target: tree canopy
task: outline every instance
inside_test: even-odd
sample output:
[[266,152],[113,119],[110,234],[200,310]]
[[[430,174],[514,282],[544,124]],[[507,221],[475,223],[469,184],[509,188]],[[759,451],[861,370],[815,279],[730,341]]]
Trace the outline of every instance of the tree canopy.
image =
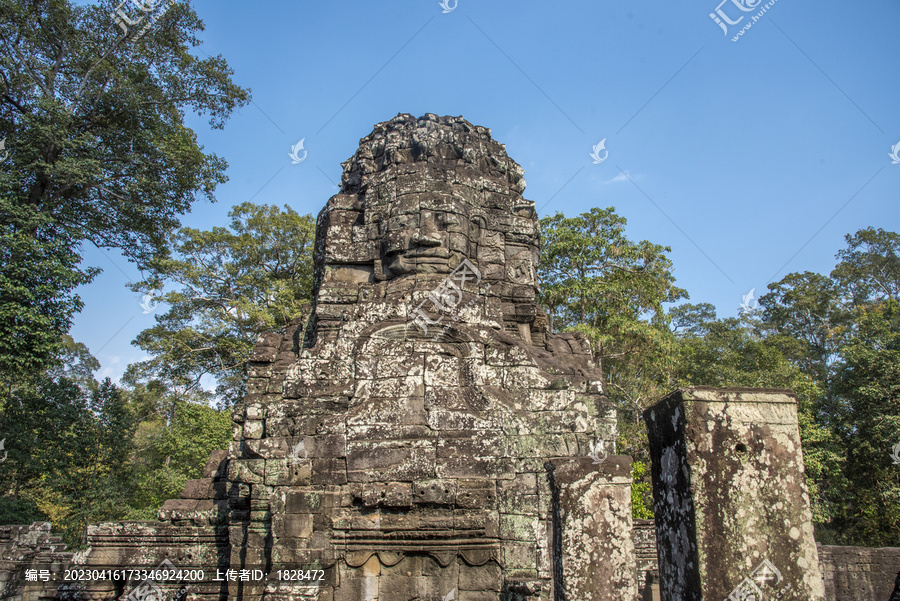
[[175,390],[191,391],[201,389],[205,377],[214,378],[217,383],[216,395],[224,405],[232,405],[243,397],[246,378],[246,363],[259,333],[282,329],[300,313],[303,305],[311,301],[315,220],[309,215],[301,216],[291,208],[245,203],[232,208],[230,229],[218,227],[205,231],[181,228],[171,240],[171,255],[150,261],[148,278],[131,286],[135,291],[156,292],[165,287],[174,287],[157,297],[170,308],[166,313],[155,315],[156,325],[140,333],[134,342],[151,355],[151,359],[131,367],[137,377],[162,379]]
[[625,235],[625,220],[609,209],[596,209],[571,219],[559,214],[542,220],[543,236],[541,297],[555,329],[583,331],[591,342],[596,362],[605,375],[608,394],[619,408],[618,452],[633,455],[636,476],[632,490],[635,517],[650,517],[652,507],[644,480],[648,460],[646,431],[636,414],[674,387],[702,385],[790,388],[797,394],[799,424],[817,539],[824,543],[881,546],[900,541],[900,469],[891,459],[891,449],[900,442],[900,261],[900,235],[871,227],[846,236],[846,248],[837,251],[837,264],[830,274],[792,273],[769,285],[757,308],[735,317],[718,318],[713,305],[682,303],[663,310],[664,304],[687,298],[687,293],[675,285],[667,248],[646,242],[632,243]]
[[220,129],[233,109],[248,102],[250,92],[231,82],[232,71],[221,56],[200,58],[192,54],[204,25],[187,3],[170,3],[141,36],[124,34],[113,17],[114,3],[108,0],[84,6],[65,0],[0,0],[0,136],[9,151],[0,174],[0,349],[0,375],[6,380],[39,368],[49,360],[82,304],[74,289],[92,280],[99,270],[81,263],[82,244],[118,249],[142,268],[152,258],[167,251],[168,234],[199,195],[213,201],[215,187],[226,180],[224,159],[205,152],[184,122],[186,112],[209,116],[210,126]]

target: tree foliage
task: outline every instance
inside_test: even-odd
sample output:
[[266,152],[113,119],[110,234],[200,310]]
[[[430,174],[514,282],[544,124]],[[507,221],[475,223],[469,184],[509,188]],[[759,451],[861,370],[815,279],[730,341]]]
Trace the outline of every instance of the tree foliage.
[[847,413],[843,435],[847,451],[845,477],[849,485],[842,496],[845,502],[832,527],[845,538],[875,546],[894,546],[900,537],[900,467],[891,457],[890,450],[900,443],[900,303],[873,286],[870,290],[872,300],[860,306],[858,314],[858,334],[842,351],[835,384],[836,393],[846,399]]
[[[585,332],[606,379],[608,394],[620,406],[618,452],[633,455],[635,474],[642,473],[649,461],[645,428],[634,415],[675,386],[758,387],[789,388],[796,393],[806,475],[818,540],[833,544],[886,545],[900,540],[900,467],[891,460],[891,449],[900,442],[900,353],[900,234],[870,227],[846,236],[847,247],[837,252],[838,263],[829,275],[810,272],[792,273],[769,285],[757,308],[735,317],[717,318],[713,305],[683,303],[664,312],[662,305],[688,296],[675,286],[666,248],[646,242],[633,243],[624,236],[625,222],[610,209],[596,209],[571,219],[559,214],[543,219],[542,298],[554,328]],[[636,476],[631,490],[635,517],[646,517],[650,511],[643,480]]]
[[220,129],[233,108],[249,102],[249,92],[231,82],[231,70],[221,56],[199,59],[191,53],[204,26],[188,3],[173,3],[139,40],[124,35],[112,16],[115,2],[104,0],[98,4],[76,5],[67,0],[0,0],[0,135],[9,150],[0,177],[0,376],[15,380],[18,373],[38,371],[52,358],[75,313],[83,306],[74,289],[92,280],[99,270],[81,265],[80,247],[86,243],[119,250],[141,266],[166,249],[167,235],[199,194],[213,201],[215,186],[225,181],[225,160],[204,151],[184,121],[186,111],[210,117],[210,126]]
[[667,368],[671,340],[663,304],[687,297],[687,292],[675,285],[672,264],[666,255],[672,249],[646,241],[634,242],[625,235],[626,220],[610,208],[604,209],[595,208],[576,217],[567,218],[561,213],[541,219],[542,245],[539,273],[541,284],[540,300],[547,309],[552,330],[559,331],[569,329],[583,332],[590,342],[595,361],[604,373],[611,397],[618,399],[634,412],[640,411],[657,390],[653,385]]
[[159,382],[123,388],[109,382],[80,382],[59,373],[42,377],[34,390],[16,388],[0,407],[0,439],[5,439],[7,458],[0,466],[0,524],[19,523],[48,520],[70,546],[81,547],[85,525],[102,521],[129,519],[154,519],[157,510],[167,498],[178,498],[187,480],[199,477],[212,450],[226,448],[231,432],[230,412],[212,409],[205,403],[174,398]]
[[[645,241],[634,242],[625,235],[626,220],[611,208],[596,208],[570,219],[560,213],[541,219],[542,243],[539,276],[542,284],[539,298],[547,309],[552,329],[581,331],[590,342],[594,360],[603,373],[608,396],[617,405],[619,432],[617,443],[618,452],[632,455],[637,464],[649,465],[646,431],[640,417],[641,411],[667,391],[670,381],[673,337],[668,328],[664,304],[688,297],[686,291],[675,286],[672,264],[666,255],[670,248]],[[635,517],[646,517],[649,511],[643,483],[636,478],[632,493],[643,505],[635,505]]]
[[159,381],[148,385],[140,384],[128,390],[134,407],[142,407],[146,412],[137,427],[134,442],[137,451],[132,461],[134,494],[127,512],[128,519],[151,519],[165,500],[178,497],[189,479],[199,478],[212,450],[227,448],[231,435],[231,411],[217,411],[204,402],[187,400],[165,389]]
[[310,215],[301,216],[289,208],[245,203],[232,208],[230,229],[219,227],[204,231],[184,227],[174,236],[171,256],[151,261],[148,278],[132,286],[135,291],[152,292],[163,287],[175,286],[158,297],[170,307],[166,313],[156,316],[156,325],[140,333],[135,342],[152,357],[132,367],[135,378],[161,379],[174,390],[195,391],[200,389],[204,377],[211,376],[219,383],[215,393],[224,405],[231,405],[243,397],[246,377],[246,363],[259,333],[283,329],[311,299],[312,279],[312,256],[315,222]]

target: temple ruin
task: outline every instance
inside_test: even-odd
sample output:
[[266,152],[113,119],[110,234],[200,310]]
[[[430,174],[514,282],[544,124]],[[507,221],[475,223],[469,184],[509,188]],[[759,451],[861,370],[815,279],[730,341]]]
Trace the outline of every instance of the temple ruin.
[[[546,314],[536,301],[540,230],[534,203],[524,198],[523,170],[487,130],[458,117],[400,115],[375,127],[344,166],[340,190],[319,214],[316,231],[314,301],[284,332],[261,335],[250,358],[247,396],[234,411],[231,447],[212,455],[201,479],[189,482],[181,498],[165,502],[156,521],[104,523],[88,526],[86,550],[66,555],[45,529],[0,531],[0,599],[164,600],[471,601],[612,601],[659,598],[653,523],[632,522],[630,457],[615,455],[616,414],[582,335],[550,333]],[[207,577],[201,582],[157,581],[132,575],[63,585],[25,585],[21,575],[28,566],[49,564],[97,570],[131,568],[202,569]],[[802,530],[804,561],[816,562],[808,515],[799,509],[797,528]],[[779,455],[798,487],[805,486],[790,462],[800,454],[798,439],[790,454]],[[685,449],[684,414],[670,420]],[[717,403],[715,390],[704,398],[704,410]],[[720,418],[712,410],[688,425]],[[666,512],[664,494],[657,501],[658,516]],[[694,458],[683,453],[678,458],[693,469]],[[793,557],[790,548],[777,556],[782,563]]]

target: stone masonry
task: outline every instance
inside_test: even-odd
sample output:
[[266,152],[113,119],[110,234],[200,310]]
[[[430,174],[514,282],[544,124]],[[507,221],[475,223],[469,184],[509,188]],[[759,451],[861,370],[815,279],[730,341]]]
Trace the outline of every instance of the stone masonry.
[[808,601],[823,599],[824,591],[816,549],[797,421],[796,400],[790,391],[740,388],[716,389],[699,387],[677,390],[644,412],[649,432],[659,562],[660,588],[664,601],[699,601],[703,599],[774,599]]
[[[533,202],[523,198],[522,170],[486,130],[461,118],[400,115],[375,127],[344,166],[341,189],[319,214],[316,233],[314,299],[284,332],[261,334],[250,358],[247,396],[233,412],[233,438],[228,449],[213,453],[200,479],[189,481],[180,499],[167,500],[154,521],[104,523],[87,526],[87,549],[69,554],[44,524],[0,527],[0,601],[212,601],[216,600],[419,601],[595,601],[743,599],[757,587],[780,584],[779,599],[822,599],[822,571],[829,601],[859,601],[890,590],[898,550],[822,547],[820,571],[813,540],[793,398],[787,391],[682,389],[648,410],[657,522],[631,522],[631,458],[606,454],[615,444],[617,422],[586,342],[579,334],[550,334],[546,315],[537,303],[540,230]],[[164,582],[132,575],[65,585],[26,578],[30,570],[50,570],[57,576],[64,569],[203,569],[206,579]],[[217,578],[227,570],[246,571],[237,579]]]
[[[166,502],[157,523],[100,524],[89,531],[90,550],[78,559],[87,565],[158,565],[166,559],[180,568],[204,566],[268,571],[296,568],[323,570],[322,582],[253,581],[191,587],[186,593],[203,599],[314,599],[325,601],[555,600],[588,601],[632,599],[636,593],[634,548],[631,537],[630,457],[598,457],[598,445],[614,448],[616,421],[584,338],[576,334],[549,334],[545,312],[536,304],[539,225],[533,202],[523,198],[522,170],[486,130],[454,117],[398,115],[366,136],[344,168],[340,193],[331,198],[317,219],[314,302],[283,334],[262,334],[251,356],[247,397],[234,413],[234,436],[226,457],[212,460],[205,480],[190,484],[183,499]],[[84,592],[87,598],[126,595],[136,583],[126,582]]]
[[[66,552],[66,548],[60,538],[52,535],[50,522],[36,522],[28,526],[0,526],[0,599],[7,601],[21,601],[42,598],[51,598],[56,596],[58,583],[52,580],[50,575],[60,574],[72,561],[72,553]],[[26,580],[26,574],[28,570],[34,570],[39,576],[34,580]]]

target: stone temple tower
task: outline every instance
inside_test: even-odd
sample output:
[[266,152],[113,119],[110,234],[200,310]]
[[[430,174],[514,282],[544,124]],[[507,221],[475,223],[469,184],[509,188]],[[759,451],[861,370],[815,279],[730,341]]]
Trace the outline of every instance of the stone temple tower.
[[[223,567],[269,571],[270,579],[192,588],[197,598],[308,599],[335,601],[631,600],[634,595],[634,552],[631,540],[630,459],[613,455],[616,423],[585,341],[577,334],[549,334],[546,315],[536,302],[540,233],[534,203],[523,198],[523,170],[489,134],[460,117],[400,115],[375,127],[344,166],[340,193],[331,198],[317,219],[314,304],[283,334],[262,335],[250,359],[248,394],[234,414],[234,437],[226,457],[161,511],[159,524],[134,525],[148,549],[140,563],[153,563],[167,556],[181,568],[212,561]],[[112,524],[93,530],[93,553],[115,558],[116,534]],[[271,574],[288,568],[322,569],[324,579],[314,582],[277,578]]]

